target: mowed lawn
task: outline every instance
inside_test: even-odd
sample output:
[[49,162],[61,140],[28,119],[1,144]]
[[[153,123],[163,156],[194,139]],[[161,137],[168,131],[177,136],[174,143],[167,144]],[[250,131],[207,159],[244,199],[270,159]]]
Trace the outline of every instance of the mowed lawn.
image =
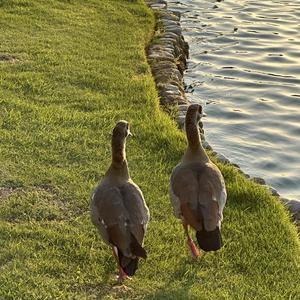
[[[168,183],[172,168],[179,160],[185,148],[185,136],[176,129],[176,125],[159,107],[159,102],[150,70],[145,57],[144,48],[151,38],[154,26],[153,15],[142,0],[2,0],[0,6],[0,299],[229,299],[300,299],[299,241],[296,230],[283,206],[261,187],[243,178],[230,166],[220,166],[226,180],[228,192],[228,203],[225,209],[223,227],[224,247],[218,253],[205,253],[196,263],[189,258],[181,225],[173,216],[168,196]],[[93,189],[110,164],[110,137],[113,126],[118,119],[129,120],[134,137],[127,142],[127,156],[132,177],[143,191],[152,215],[145,243],[148,254],[148,261],[142,261],[135,277],[126,283],[127,288],[115,284],[115,263],[110,250],[100,239],[89,218],[89,200]]]

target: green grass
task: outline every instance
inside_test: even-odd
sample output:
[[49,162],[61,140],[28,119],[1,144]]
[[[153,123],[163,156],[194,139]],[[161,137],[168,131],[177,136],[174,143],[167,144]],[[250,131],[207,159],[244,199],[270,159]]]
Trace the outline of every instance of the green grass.
[[[0,299],[113,299],[117,298],[136,299],[300,299],[299,245],[296,230],[283,206],[259,186],[244,179],[230,166],[220,166],[225,177],[228,190],[228,199],[223,226],[225,246],[220,252],[206,254],[195,263],[187,255],[183,233],[179,222],[173,217],[168,196],[168,183],[171,170],[180,158],[185,147],[185,136],[177,130],[174,122],[159,109],[158,98],[144,52],[144,46],[150,40],[154,24],[154,17],[142,1],[110,0],[34,0],[2,0],[0,4],[0,53],[10,55],[15,59],[0,62],[0,287]],[[109,248],[101,241],[89,218],[89,199],[94,187],[110,164],[110,133],[117,119],[128,119],[135,137],[128,141],[127,154],[132,177],[144,192],[152,217],[145,243],[150,258],[142,262],[135,278],[127,283],[128,291],[114,284],[115,264]]]

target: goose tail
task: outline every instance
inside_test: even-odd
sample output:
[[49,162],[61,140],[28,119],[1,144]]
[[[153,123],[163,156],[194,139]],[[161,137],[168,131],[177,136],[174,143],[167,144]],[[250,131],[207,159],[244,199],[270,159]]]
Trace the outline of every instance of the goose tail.
[[223,245],[221,233],[219,227],[216,227],[216,229],[212,231],[206,231],[205,229],[196,232],[196,237],[200,248],[205,251],[216,251],[220,249]]
[[119,262],[121,266],[125,273],[129,276],[133,276],[138,268],[138,265],[139,257],[146,259],[147,258],[147,254],[144,248],[139,244],[134,235],[131,234],[131,240],[130,247],[132,254],[136,257],[134,258],[124,256],[122,252],[118,248],[118,252]]
[[124,256],[122,252],[118,249],[118,252],[119,262],[124,272],[129,276],[133,276],[138,268],[138,257],[134,258],[131,258]]

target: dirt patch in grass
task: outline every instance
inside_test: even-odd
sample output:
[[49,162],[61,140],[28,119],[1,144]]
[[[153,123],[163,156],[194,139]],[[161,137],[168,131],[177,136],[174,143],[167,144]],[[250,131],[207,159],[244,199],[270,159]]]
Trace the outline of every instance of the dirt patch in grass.
[[17,57],[13,55],[0,53],[0,62],[3,62],[14,63],[18,61]]
[[4,200],[10,196],[14,191],[12,188],[0,187],[0,203],[3,199]]

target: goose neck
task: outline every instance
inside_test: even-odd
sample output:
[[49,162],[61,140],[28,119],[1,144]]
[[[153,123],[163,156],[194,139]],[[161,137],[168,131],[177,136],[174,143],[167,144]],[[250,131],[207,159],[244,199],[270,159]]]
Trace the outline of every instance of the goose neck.
[[129,178],[129,174],[127,162],[126,158],[125,143],[125,138],[120,139],[120,138],[113,137],[112,140],[112,157],[111,172],[116,175],[126,178]]
[[186,122],[186,132],[188,143],[188,147],[186,153],[186,157],[189,158],[196,156],[205,162],[209,161],[208,160],[208,157],[202,145],[198,126],[197,122],[195,122],[189,121],[191,122]]

